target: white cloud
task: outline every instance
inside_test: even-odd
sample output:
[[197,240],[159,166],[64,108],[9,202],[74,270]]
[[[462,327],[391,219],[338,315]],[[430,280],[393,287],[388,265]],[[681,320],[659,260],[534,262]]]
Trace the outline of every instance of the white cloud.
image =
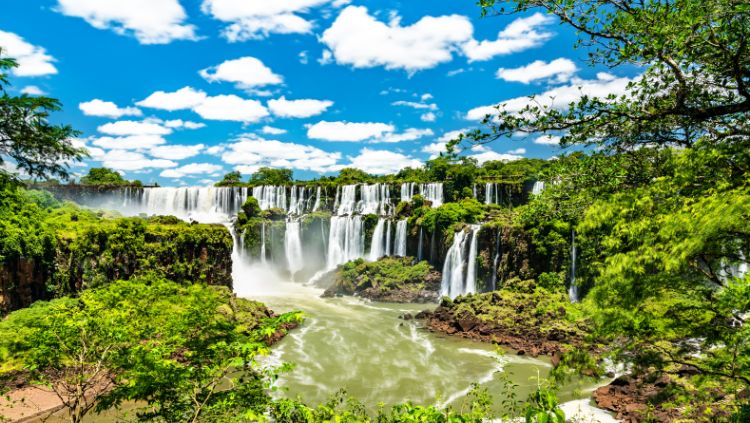
[[498,34],[498,38],[492,41],[488,40],[479,41],[472,39],[466,42],[463,46],[463,52],[470,61],[481,61],[488,60],[498,55],[505,55],[518,52],[539,46],[552,37],[552,33],[537,30],[541,27],[552,23],[553,19],[540,13],[536,13],[528,17],[516,19]]
[[522,155],[526,153],[526,149],[524,148],[517,148],[513,150],[507,152],[508,154],[517,155]]
[[220,95],[218,96],[208,97],[200,104],[192,109],[205,119],[214,120],[236,121],[248,123],[256,122],[269,115],[268,111],[258,100],[246,100],[234,95]]
[[30,95],[35,96],[40,96],[47,95],[45,94],[47,93],[37,86],[31,85],[24,87],[21,91],[22,94]]
[[65,15],[81,18],[97,29],[110,29],[121,35],[133,35],[142,44],[166,44],[176,40],[196,40],[195,27],[185,23],[187,16],[178,0],[129,0],[125,1],[113,0],[58,0],[58,10]]
[[400,133],[389,133],[384,136],[380,139],[374,140],[371,142],[378,142],[393,143],[407,141],[412,141],[426,136],[430,136],[434,135],[433,131],[429,129],[408,128],[404,132]]
[[143,114],[138,108],[132,107],[126,107],[120,108],[115,103],[98,99],[93,99],[93,100],[79,104],[79,108],[86,116],[94,116],[116,118],[124,116],[139,116]]
[[330,27],[323,33],[321,40],[331,51],[337,63],[351,65],[356,68],[367,68],[383,66],[387,69],[403,69],[411,72],[431,68],[439,64],[451,61],[453,52],[457,50],[459,45],[472,39],[473,27],[468,18],[458,15],[452,15],[436,17],[426,16],[410,26],[401,26],[398,17],[394,16],[389,24],[376,20],[365,7],[348,6],[340,14]]
[[549,79],[555,82],[568,82],[578,69],[574,62],[565,58],[559,58],[548,62],[538,60],[521,67],[508,69],[504,68],[499,68],[496,74],[498,79],[526,84],[538,80]]
[[149,154],[154,157],[162,159],[181,160],[196,156],[206,147],[202,144],[198,144],[196,145],[165,145],[154,147],[149,150]]
[[433,122],[435,121],[437,117],[435,113],[431,112],[426,112],[428,113],[425,113],[420,116],[420,120],[424,121],[425,122]]
[[287,133],[287,130],[266,125],[265,127],[264,125],[261,131],[265,134],[276,135],[284,134]]
[[145,99],[136,103],[138,105],[144,107],[153,108],[170,111],[189,109],[201,104],[205,100],[207,96],[205,92],[188,87],[184,87],[174,92],[157,91],[153,93]]
[[[309,12],[311,8],[323,5],[332,0],[276,0],[271,2],[267,0],[203,0],[202,10],[216,19],[231,24],[223,30],[223,35],[231,42],[265,38],[272,33],[286,34],[297,33],[309,33],[312,28],[312,23],[299,15]],[[336,0],[333,5],[337,7],[341,5],[340,0]]]
[[106,136],[93,139],[92,143],[97,146],[102,148],[116,150],[127,150],[132,149],[137,150],[151,148],[167,143],[165,139],[159,135],[130,135],[132,136],[116,137],[110,137]]
[[354,122],[336,121],[332,122],[326,121],[321,121],[308,127],[307,136],[312,139],[319,139],[329,141],[361,141],[373,138],[380,137],[384,134],[393,132],[395,127],[389,124],[373,122]]
[[18,66],[12,70],[14,75],[24,77],[30,77],[57,74],[57,68],[51,63],[56,60],[47,53],[44,48],[30,44],[21,37],[13,33],[0,30],[0,51],[3,57],[8,57],[16,59]]
[[505,162],[517,160],[524,157],[519,155],[509,153],[505,154],[492,151],[486,151],[481,153],[468,156],[476,159],[480,165],[488,161],[503,161]]
[[333,54],[329,49],[328,51],[327,49],[322,51],[321,57],[317,60],[319,64],[324,65],[325,65],[329,64],[333,62]]
[[[584,96],[603,98],[610,94],[620,95],[625,94],[627,85],[634,79],[626,78],[617,78],[607,73],[599,73],[596,80],[585,80],[574,78],[569,85],[559,86],[546,91],[536,96],[533,100],[526,96],[514,98],[501,103],[505,110],[512,112],[518,112],[533,101],[537,105],[557,109],[562,109]],[[487,114],[494,115],[497,111],[494,106],[482,106],[469,110],[466,116],[467,120],[482,120]]]
[[261,61],[256,58],[250,56],[226,61],[218,65],[201,70],[199,73],[203,78],[210,82],[214,82],[221,81],[235,83],[238,88],[243,89],[249,89],[260,86],[281,84],[283,81],[282,77],[276,74]]
[[162,121],[163,125],[168,128],[179,129],[199,129],[207,126],[203,123],[189,121],[185,121],[181,119],[173,119],[175,120]]
[[221,158],[225,163],[238,165],[234,168],[244,173],[252,173],[251,169],[256,169],[261,166],[283,167],[302,170],[309,170],[319,172],[326,172],[332,170],[336,167],[341,154],[337,152],[327,152],[312,146],[264,139],[256,136],[244,136],[234,143],[228,144]]
[[141,153],[123,150],[113,150],[107,152],[104,156],[96,159],[102,161],[103,166],[120,171],[128,171],[145,170],[155,168],[168,168],[177,166],[177,163],[169,160],[157,159],[149,159]]
[[307,64],[309,63],[309,59],[308,52],[306,51],[302,51],[298,54],[299,62],[302,64]]
[[412,108],[417,109],[422,109],[437,110],[438,108],[437,104],[431,103],[419,102],[405,101],[399,100],[401,101],[396,101],[390,104],[397,106],[403,106]]
[[[460,134],[465,133],[470,130],[467,128],[456,130],[447,132],[438,138],[436,142],[428,144],[423,147],[421,151],[430,154],[430,159],[437,157],[441,153],[446,153],[447,151],[446,147],[449,141],[456,139]],[[460,147],[456,146],[456,151],[460,151]]]
[[160,173],[160,177],[175,178],[179,178],[192,175],[197,175],[210,174],[222,171],[222,167],[218,165],[209,163],[191,163],[172,169],[166,169]]
[[533,143],[543,145],[550,145],[559,146],[561,138],[561,137],[557,136],[547,135],[543,135],[533,140]]
[[280,117],[284,117],[305,118],[321,114],[331,106],[333,105],[333,102],[328,100],[303,99],[295,100],[288,100],[282,96],[281,98],[268,101],[268,107],[273,114]]
[[402,154],[386,150],[374,150],[365,148],[360,151],[359,156],[351,157],[349,166],[357,168],[372,174],[383,174],[394,173],[406,167],[412,167],[414,168],[422,166],[422,162],[418,160]]
[[161,125],[160,124],[148,121],[130,121],[126,120],[113,122],[102,125],[97,128],[99,132],[111,135],[165,135],[170,134],[172,130]]

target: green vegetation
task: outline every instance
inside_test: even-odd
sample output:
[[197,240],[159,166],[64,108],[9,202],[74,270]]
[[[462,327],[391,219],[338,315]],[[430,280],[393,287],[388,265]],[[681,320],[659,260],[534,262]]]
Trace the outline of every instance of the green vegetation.
[[[9,85],[8,74],[18,66],[15,60],[3,57],[0,60],[0,135],[0,184],[11,182],[17,183],[21,177],[40,178],[60,177],[64,179],[68,177],[68,163],[82,158],[86,152],[73,146],[70,139],[79,133],[66,125],[54,125],[48,122],[49,113],[60,110],[61,104],[57,99],[41,96],[10,96],[7,90]],[[8,171],[6,165],[16,168],[20,174]]]
[[293,180],[292,176],[294,172],[290,169],[280,169],[266,167],[262,167],[250,176],[250,183],[254,185],[285,185],[291,183]]
[[91,168],[86,176],[81,177],[80,182],[83,185],[108,186],[114,186],[131,185],[140,186],[142,185],[140,181],[129,181],[125,179],[116,171],[106,168]]
[[440,275],[425,261],[415,263],[415,259],[411,257],[385,257],[373,262],[368,262],[361,258],[344,264],[336,272],[334,285],[326,291],[325,296],[338,295],[359,295],[373,300],[391,302],[423,302],[436,300],[441,280]]
[[275,316],[261,304],[236,297],[226,288],[199,284],[183,285],[150,276],[111,283],[104,287],[85,291],[77,298],[63,298],[47,302],[37,302],[32,307],[15,312],[0,323],[0,357],[3,363],[2,374],[13,376],[23,373],[28,383],[47,385],[60,396],[72,422],[80,422],[91,410],[99,412],[129,401],[138,401],[146,406],[138,410],[138,419],[144,421],[223,421],[265,409],[271,401],[266,389],[268,377],[275,371],[260,368],[256,361],[257,356],[268,354],[268,343],[302,320],[297,312]]

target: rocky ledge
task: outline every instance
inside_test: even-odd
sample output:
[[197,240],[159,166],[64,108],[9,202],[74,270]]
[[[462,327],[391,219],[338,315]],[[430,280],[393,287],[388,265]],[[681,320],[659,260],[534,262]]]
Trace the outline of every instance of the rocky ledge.
[[446,299],[433,311],[420,312],[416,317],[426,319],[426,327],[433,331],[506,346],[516,351],[520,355],[551,355],[554,362],[561,352],[574,347],[582,345],[583,332],[578,323],[570,320],[566,315],[566,306],[567,300],[563,294],[548,291],[541,288],[535,288],[529,291],[502,290],[489,293],[463,296],[452,300]]
[[322,297],[330,297],[344,295],[350,295],[357,296],[374,301],[400,303],[434,303],[438,301],[438,295],[442,278],[441,273],[435,270],[426,262],[415,263],[415,259],[408,257],[386,257],[374,262],[367,262],[360,259],[342,265],[336,272],[333,284],[323,293]]

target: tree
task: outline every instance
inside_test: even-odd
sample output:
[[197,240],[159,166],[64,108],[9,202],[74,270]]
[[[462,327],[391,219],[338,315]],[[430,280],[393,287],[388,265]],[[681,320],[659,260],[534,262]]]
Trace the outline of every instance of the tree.
[[81,183],[85,185],[125,185],[130,183],[126,180],[117,172],[107,168],[91,168],[86,176],[81,177]]
[[[57,99],[41,96],[10,96],[6,89],[9,84],[8,74],[18,63],[12,59],[0,57],[0,165],[15,166],[21,173],[33,178],[42,178],[59,177],[66,179],[69,175],[68,167],[70,162],[80,160],[85,154],[85,150],[74,147],[70,139],[79,133],[67,125],[54,125],[48,122],[50,113],[60,110],[62,106]],[[18,182],[18,175],[10,172],[4,168],[0,168],[0,181]]]
[[251,175],[250,182],[255,184],[276,185],[284,185],[292,182],[293,171],[290,169],[262,167]]
[[540,9],[557,16],[562,23],[577,30],[579,35],[577,46],[588,47],[591,64],[614,68],[634,65],[645,69],[642,74],[629,82],[625,94],[599,98],[586,94],[566,107],[557,108],[548,99],[537,97],[519,112],[508,109],[504,104],[497,105],[497,114],[484,119],[488,131],[474,131],[468,135],[473,142],[484,143],[519,132],[550,132],[562,134],[561,145],[602,145],[616,150],[627,149],[644,144],[692,146],[699,138],[716,145],[725,142],[739,142],[747,145],[750,132],[750,52],[747,45],[750,34],[750,6],[745,0],[680,0],[658,1],[628,0],[516,0],[512,8],[497,7],[497,0],[480,0],[484,13],[514,13]]
[[216,186],[234,186],[242,184],[241,178],[242,178],[240,171],[233,171],[224,175],[223,179],[216,184]]
[[339,174],[336,179],[336,182],[340,184],[345,184],[360,183],[367,182],[373,179],[372,176],[363,171],[359,169],[353,168],[345,168],[340,170]]

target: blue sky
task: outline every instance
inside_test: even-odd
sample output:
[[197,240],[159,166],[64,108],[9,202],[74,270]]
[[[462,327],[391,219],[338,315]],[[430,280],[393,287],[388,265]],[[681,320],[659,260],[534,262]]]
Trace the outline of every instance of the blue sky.
[[[261,166],[292,167],[300,180],[337,172],[341,167],[354,166],[376,174],[416,165],[435,154],[456,131],[474,127],[492,104],[505,103],[510,109],[523,107],[529,95],[540,94],[542,100],[558,108],[584,93],[599,95],[622,92],[631,75],[587,67],[584,50],[573,50],[574,33],[549,16],[531,12],[522,15],[482,18],[474,0],[419,2],[318,0],[40,0],[5,2],[0,19],[0,46],[22,63],[12,78],[13,90],[34,94],[43,93],[61,99],[65,108],[53,120],[70,124],[84,133],[75,142],[88,148],[93,157],[72,169],[80,175],[92,165],[114,167],[130,178],[167,185],[205,184],[236,168],[246,175]],[[524,157],[548,158],[560,153],[554,134],[512,138],[464,153],[485,160]]]

